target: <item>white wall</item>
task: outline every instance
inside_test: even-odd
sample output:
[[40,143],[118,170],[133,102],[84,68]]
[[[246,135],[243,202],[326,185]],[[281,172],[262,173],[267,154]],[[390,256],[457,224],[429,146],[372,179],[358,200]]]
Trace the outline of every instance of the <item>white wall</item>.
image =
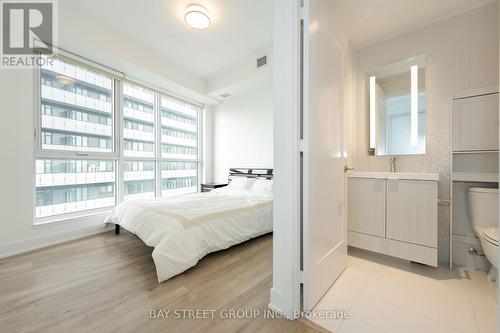
[[218,182],[227,182],[229,167],[252,167],[273,168],[273,92],[272,81],[267,84],[245,93],[231,97],[221,104],[213,108],[212,146],[213,172],[213,181]]
[[[2,104],[2,120],[0,124],[0,154],[1,158],[0,169],[0,257],[107,230],[103,226],[104,216],[101,214],[75,220],[37,226],[33,226],[33,184],[34,172],[33,151],[34,75],[32,70],[4,70],[0,71],[0,100]],[[100,22],[75,11],[70,5],[66,6],[60,0],[60,47],[69,51],[119,70],[124,71],[141,80],[168,89],[186,97],[197,98],[203,96],[206,89],[206,82],[170,63],[156,53],[142,46],[140,41],[131,39]]]
[[[457,91],[498,85],[499,54],[498,5],[496,2],[489,5],[467,13],[444,20],[410,33],[358,50],[356,62],[356,109],[354,127],[355,134],[354,163],[357,171],[390,171],[389,157],[368,156],[368,123],[364,87],[364,76],[367,71],[377,67],[419,55],[426,55],[426,120],[427,150],[425,155],[401,156],[397,162],[397,170],[405,172],[436,172],[440,174],[439,195],[440,199],[448,199],[450,195],[450,116],[452,94]],[[449,235],[449,206],[439,206],[439,260],[448,261]]]

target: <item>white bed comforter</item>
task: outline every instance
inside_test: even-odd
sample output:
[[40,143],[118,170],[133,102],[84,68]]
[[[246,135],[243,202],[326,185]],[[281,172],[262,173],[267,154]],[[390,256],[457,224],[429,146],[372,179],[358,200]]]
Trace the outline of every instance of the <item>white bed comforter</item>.
[[128,201],[118,205],[107,217],[104,223],[114,223],[137,235],[145,244],[154,248],[152,256],[156,266],[157,276],[160,283],[184,271],[193,266],[208,253],[224,249],[252,238],[272,231],[272,197],[269,193],[260,191],[220,189],[211,192],[145,200]]

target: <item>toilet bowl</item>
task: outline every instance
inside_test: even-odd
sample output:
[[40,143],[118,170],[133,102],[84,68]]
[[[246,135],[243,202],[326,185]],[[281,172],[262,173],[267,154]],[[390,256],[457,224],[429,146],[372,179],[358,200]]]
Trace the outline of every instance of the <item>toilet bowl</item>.
[[484,253],[486,257],[492,266],[489,275],[492,280],[496,280],[498,266],[499,252],[499,246],[498,239],[499,233],[498,229],[499,209],[498,197],[499,193],[498,189],[492,188],[486,188],[472,187],[468,189],[468,203],[469,219],[473,230],[479,239]]

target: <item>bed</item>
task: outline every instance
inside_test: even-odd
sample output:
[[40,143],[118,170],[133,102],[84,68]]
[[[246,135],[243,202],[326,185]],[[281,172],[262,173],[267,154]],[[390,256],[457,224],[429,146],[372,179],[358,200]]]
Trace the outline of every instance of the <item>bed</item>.
[[229,185],[209,192],[143,200],[132,200],[121,203],[106,217],[105,223],[114,223],[118,234],[121,227],[138,236],[147,246],[154,247],[152,255],[156,268],[158,281],[162,282],[194,266],[202,258],[209,253],[224,249],[272,231],[272,169],[253,169],[231,168],[229,178]]

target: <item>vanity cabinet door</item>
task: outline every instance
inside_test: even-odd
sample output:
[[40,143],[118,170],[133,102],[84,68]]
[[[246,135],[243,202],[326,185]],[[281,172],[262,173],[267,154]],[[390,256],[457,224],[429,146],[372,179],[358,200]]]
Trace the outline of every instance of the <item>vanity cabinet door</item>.
[[499,133],[498,128],[499,121],[498,106],[498,94],[487,95],[460,99],[453,101],[453,151],[480,150],[497,150]]
[[388,180],[387,187],[387,238],[435,248],[437,247],[437,182],[431,181],[401,180]]
[[348,229],[352,231],[381,237],[385,237],[385,225],[386,193],[386,179],[353,178],[349,178],[348,183]]

